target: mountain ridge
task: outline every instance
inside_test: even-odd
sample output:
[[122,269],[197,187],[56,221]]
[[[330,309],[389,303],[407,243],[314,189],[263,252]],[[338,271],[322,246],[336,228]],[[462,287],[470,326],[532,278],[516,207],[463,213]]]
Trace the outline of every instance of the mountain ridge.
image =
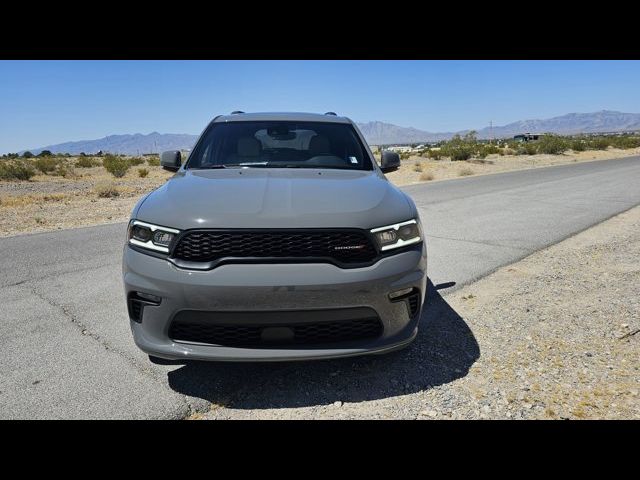
[[[627,113],[609,110],[588,113],[571,113],[546,119],[530,119],[517,121],[501,126],[486,127],[476,130],[479,138],[507,138],[520,133],[551,133],[564,134],[597,133],[640,130],[640,113]],[[47,150],[58,153],[78,154],[82,152],[89,154],[99,151],[134,155],[171,150],[186,150],[192,148],[199,135],[183,134],[162,134],[155,131],[149,134],[116,134],[93,140],[71,141],[28,150],[34,154]],[[418,143],[446,140],[457,134],[464,134],[471,130],[463,130],[456,132],[430,132],[411,127],[404,127],[380,121],[356,122],[370,145]]]

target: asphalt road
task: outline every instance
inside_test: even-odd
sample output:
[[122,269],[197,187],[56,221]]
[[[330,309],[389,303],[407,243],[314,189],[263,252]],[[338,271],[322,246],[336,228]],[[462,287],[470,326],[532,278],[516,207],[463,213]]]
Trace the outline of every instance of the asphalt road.
[[[182,418],[196,411],[205,411],[213,404],[247,408],[324,405],[335,400],[332,389],[313,389],[294,401],[281,396],[276,388],[266,388],[259,405],[242,403],[243,393],[268,386],[270,377],[286,382],[286,372],[304,369],[305,377],[323,379],[336,364],[346,371],[345,385],[357,385],[359,371],[368,370],[373,376],[366,398],[394,395],[397,376],[421,364],[415,353],[440,348],[437,357],[442,359],[423,374],[425,386],[454,380],[465,373],[481,350],[461,318],[446,310],[446,301],[434,289],[424,315],[440,318],[421,331],[416,346],[387,356],[298,364],[233,364],[153,365],[133,344],[126,315],[120,269],[121,251],[125,238],[125,224],[117,224],[0,239],[0,418]],[[427,237],[430,258],[429,275],[434,285],[455,281],[454,289],[640,203],[640,156],[625,159],[552,167],[452,180],[404,187],[419,206]],[[353,392],[352,399],[363,399],[361,392]],[[371,385],[386,385],[372,392]],[[443,337],[430,346],[430,338]],[[451,341],[461,341],[458,351]],[[439,332],[447,328],[447,337]]]

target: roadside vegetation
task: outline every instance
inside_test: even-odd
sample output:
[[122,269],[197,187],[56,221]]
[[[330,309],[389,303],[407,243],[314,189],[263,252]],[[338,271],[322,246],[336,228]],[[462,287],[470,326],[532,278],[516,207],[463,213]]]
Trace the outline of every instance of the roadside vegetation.
[[[578,136],[542,135],[539,139],[526,142],[514,140],[479,140],[475,131],[471,131],[463,135],[454,135],[451,140],[441,142],[421,150],[410,152],[404,152],[400,154],[401,159],[409,159],[416,156],[433,160],[447,159],[453,161],[465,161],[473,159],[484,159],[490,155],[508,156],[545,154],[550,155],[561,155],[567,152],[580,152],[592,150],[606,150],[610,147],[620,149],[631,149],[640,147],[640,135]],[[416,161],[414,171],[420,172],[423,167]]]
[[[151,167],[160,167],[160,160],[158,155],[150,155],[129,157],[124,155],[104,154],[100,153],[87,156],[84,152],[76,156],[65,153],[54,154],[46,149],[36,155],[28,151],[21,153],[8,153],[0,156],[0,181],[29,181],[40,175],[55,177],[63,177],[69,179],[77,179],[87,175],[76,171],[76,169],[90,169],[102,167],[115,178],[121,178],[125,176],[131,167],[147,165]],[[138,168],[136,174],[141,178],[145,178],[151,171],[147,168]]]

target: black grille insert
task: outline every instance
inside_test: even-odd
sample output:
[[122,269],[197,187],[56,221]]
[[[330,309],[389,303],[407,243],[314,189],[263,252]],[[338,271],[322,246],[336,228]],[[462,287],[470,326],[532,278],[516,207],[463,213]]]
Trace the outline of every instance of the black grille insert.
[[421,293],[417,292],[412,294],[407,298],[409,309],[410,317],[412,318],[416,316],[419,310],[420,306],[420,294]]
[[173,258],[193,262],[213,262],[226,258],[242,258],[246,259],[259,258],[301,258],[330,259],[343,264],[368,263],[375,259],[377,252],[366,232],[355,230],[228,230],[221,231],[209,230],[187,231],[178,241],[173,253]]
[[[339,342],[354,341],[377,338],[383,333],[383,326],[378,318],[364,318],[335,321],[313,322],[296,324],[232,325],[225,325],[182,319],[175,319],[170,326],[169,337],[176,341],[186,341],[233,347],[249,347],[266,348],[280,346],[326,344]],[[268,334],[274,331],[278,334],[274,336]]]

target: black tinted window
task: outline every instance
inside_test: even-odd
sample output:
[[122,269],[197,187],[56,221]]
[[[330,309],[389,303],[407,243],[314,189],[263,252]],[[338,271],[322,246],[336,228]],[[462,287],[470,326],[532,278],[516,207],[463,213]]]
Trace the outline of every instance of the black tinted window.
[[234,122],[213,124],[205,133],[202,139],[191,154],[187,168],[215,168],[220,166],[235,167],[260,167],[337,168],[367,170],[372,170],[371,162],[362,144],[351,125],[334,123],[265,121],[261,122]]

